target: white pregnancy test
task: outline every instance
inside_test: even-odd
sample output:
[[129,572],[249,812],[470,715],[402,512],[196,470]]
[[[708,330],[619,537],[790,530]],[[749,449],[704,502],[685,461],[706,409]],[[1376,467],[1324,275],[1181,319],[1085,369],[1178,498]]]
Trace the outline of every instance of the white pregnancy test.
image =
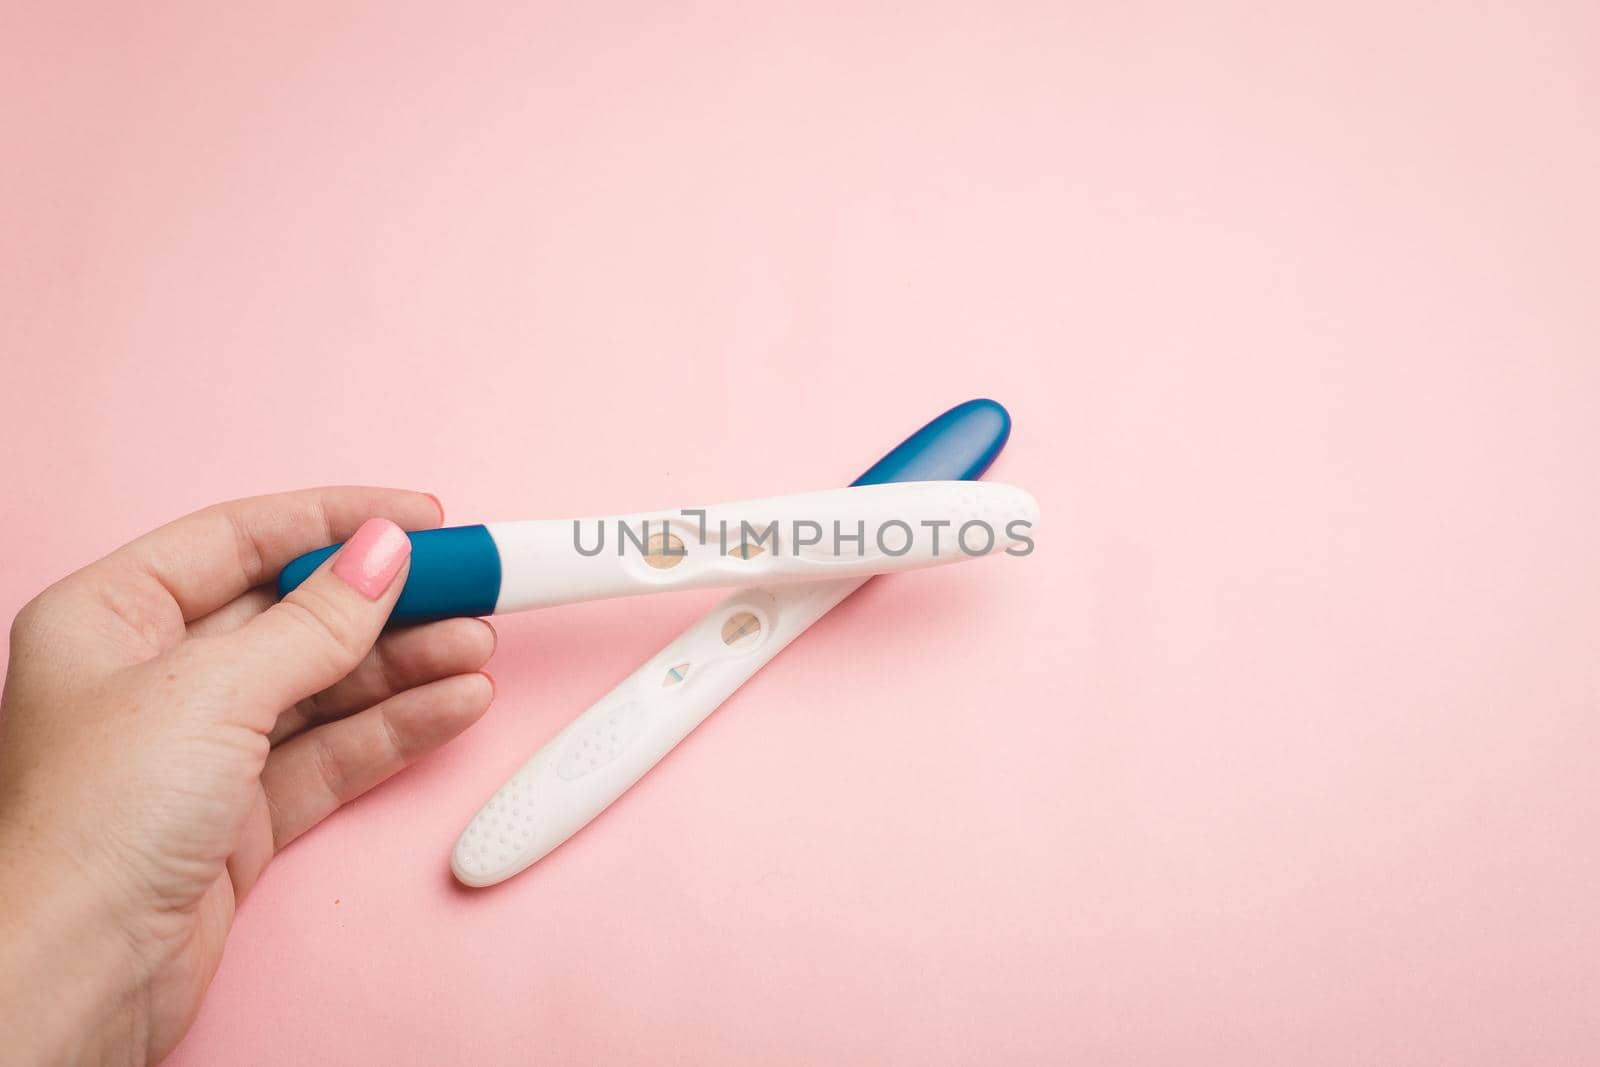
[[[509,878],[541,859],[598,815],[649,770],[751,676],[869,578],[854,576],[804,584],[742,589],[727,598],[546,743],[498,789],[466,827],[453,849],[451,867],[457,879],[468,886],[487,886]],[[978,478],[994,459],[1009,436],[1010,416],[994,401],[978,400],[957,406],[927,424],[866,472],[856,483],[885,489],[918,483],[898,480],[935,477]],[[961,481],[969,489],[1002,488],[1009,507],[1025,507],[1029,524],[1037,522],[1037,504],[1016,489]],[[960,512],[985,495],[980,494],[955,507]]]
[[645,774],[753,674],[869,578],[861,577],[782,587],[744,589],[728,597],[611,692],[565,727],[504,783],[470,821],[454,848],[450,865],[457,879],[468,886],[487,886],[508,879],[545,856],[597,816]]
[[[391,619],[400,622],[460,615],[499,614],[583,601],[671,590],[779,584],[869,576],[957,562],[1025,544],[1038,507],[1028,492],[1013,486],[954,480],[875,484],[663,512],[644,512],[598,518],[506,522],[414,532],[410,572]],[[284,569],[279,581],[280,595],[298,585],[337,545],[301,557]]]

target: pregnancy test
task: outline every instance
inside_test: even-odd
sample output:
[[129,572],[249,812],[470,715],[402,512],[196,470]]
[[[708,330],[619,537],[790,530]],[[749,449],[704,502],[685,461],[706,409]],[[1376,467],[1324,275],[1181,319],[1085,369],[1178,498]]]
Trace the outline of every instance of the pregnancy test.
[[[390,621],[508,613],[582,601],[681,589],[770,585],[867,576],[957,562],[1023,546],[1038,513],[1031,495],[1015,486],[948,480],[875,484],[678,510],[672,513],[644,512],[598,518],[504,522],[412,532],[411,569]],[[293,589],[339,546],[330,546],[293,560],[279,576],[280,596]]]
[[[498,789],[464,829],[453,850],[451,865],[457,879],[468,886],[486,886],[505,880],[543,858],[616,800],[766,663],[869,578],[853,576],[803,584],[743,589],[732,594],[546,743]],[[1010,420],[1004,408],[991,400],[974,400],[951,409],[923,427],[857,479],[856,487],[929,479],[977,479],[989,467],[1009,436]]]

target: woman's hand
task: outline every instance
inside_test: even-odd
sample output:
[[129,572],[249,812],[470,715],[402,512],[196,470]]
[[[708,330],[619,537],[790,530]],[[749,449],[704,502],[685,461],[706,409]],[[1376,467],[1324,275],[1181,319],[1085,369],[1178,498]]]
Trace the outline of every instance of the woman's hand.
[[[23,609],[12,627],[10,664],[0,711],[0,1045],[8,1062],[147,1062],[164,1057],[188,1029],[216,967],[236,908],[277,851],[339,807],[458,734],[487,710],[494,687],[479,670],[494,650],[494,631],[479,619],[450,620],[379,636],[408,572],[409,543],[401,531],[438,526],[441,508],[429,495],[385,489],[331,488],[236,501],[206,509],[152,532],[51,587]],[[348,543],[281,604],[266,586],[289,559],[337,540]]]

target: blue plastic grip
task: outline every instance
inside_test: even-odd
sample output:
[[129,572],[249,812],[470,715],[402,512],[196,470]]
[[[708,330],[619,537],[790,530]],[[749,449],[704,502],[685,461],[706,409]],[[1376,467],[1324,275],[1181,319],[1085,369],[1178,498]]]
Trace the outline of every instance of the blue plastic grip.
[[925,425],[887,454],[852,483],[858,486],[893,482],[978,479],[992,464],[1007,442],[1011,427],[1010,415],[1002,405],[990,399],[975,399],[953,407]]
[[[492,615],[498,599],[501,582],[501,563],[498,550],[486,527],[481,524],[412,532],[407,535],[411,542],[410,573],[390,618],[391,623],[413,623],[446,617]],[[296,587],[341,546],[333,545],[307,553],[290,562],[279,575],[277,587],[280,598]]]

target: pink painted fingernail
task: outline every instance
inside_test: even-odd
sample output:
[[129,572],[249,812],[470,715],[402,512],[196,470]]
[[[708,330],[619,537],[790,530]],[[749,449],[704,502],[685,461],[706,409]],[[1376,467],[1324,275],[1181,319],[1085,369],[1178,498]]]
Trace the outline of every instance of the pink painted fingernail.
[[392,521],[380,518],[373,518],[366,521],[340,549],[332,567],[332,572],[369,600],[376,600],[384,594],[410,554],[410,542],[404,531]]

